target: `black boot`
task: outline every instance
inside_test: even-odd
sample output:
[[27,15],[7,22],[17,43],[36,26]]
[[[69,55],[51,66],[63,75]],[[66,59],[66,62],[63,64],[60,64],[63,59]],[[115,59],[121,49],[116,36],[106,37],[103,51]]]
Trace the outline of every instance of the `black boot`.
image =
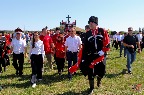
[[97,85],[99,88],[101,84],[101,80],[102,78],[101,77],[97,76]]
[[93,94],[94,86],[94,80],[89,80],[90,90],[89,88],[88,94],[91,95]]

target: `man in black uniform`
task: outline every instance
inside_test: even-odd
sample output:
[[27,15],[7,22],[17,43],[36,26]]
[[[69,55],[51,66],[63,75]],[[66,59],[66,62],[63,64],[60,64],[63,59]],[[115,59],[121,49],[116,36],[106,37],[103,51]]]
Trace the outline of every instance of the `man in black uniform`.
[[105,74],[105,64],[103,62],[104,58],[104,54],[109,50],[109,38],[107,33],[108,32],[103,29],[104,28],[99,28],[98,25],[98,18],[94,16],[91,16],[89,19],[88,23],[90,27],[90,30],[86,32],[85,37],[85,41],[83,45],[82,56],[82,60],[80,64],[80,68],[82,73],[83,73],[84,76],[87,76],[88,74],[89,86],[90,84],[90,89],[88,93],[91,94],[93,93],[94,85],[94,78],[97,74],[97,86],[100,87],[101,81],[101,80]]
[[5,37],[2,37],[2,34],[4,33],[0,33],[0,73],[2,73],[2,67],[4,67],[4,72],[6,69],[6,59],[4,57],[5,53],[4,55],[5,51],[4,53],[5,50],[5,47],[6,41]]

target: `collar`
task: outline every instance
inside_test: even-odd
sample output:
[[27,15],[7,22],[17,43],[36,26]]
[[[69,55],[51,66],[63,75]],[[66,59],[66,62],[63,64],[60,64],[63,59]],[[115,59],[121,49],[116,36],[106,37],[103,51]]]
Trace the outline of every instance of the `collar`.
[[96,28],[91,30],[93,35],[96,35],[98,32],[98,25]]

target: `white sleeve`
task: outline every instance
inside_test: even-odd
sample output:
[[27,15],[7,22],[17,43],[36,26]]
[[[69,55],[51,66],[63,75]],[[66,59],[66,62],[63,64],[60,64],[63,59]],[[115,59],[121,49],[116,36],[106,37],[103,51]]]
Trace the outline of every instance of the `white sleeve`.
[[82,43],[81,39],[82,38],[78,37],[78,42],[80,46]]
[[23,41],[23,46],[26,47],[27,47],[26,41],[24,39]]

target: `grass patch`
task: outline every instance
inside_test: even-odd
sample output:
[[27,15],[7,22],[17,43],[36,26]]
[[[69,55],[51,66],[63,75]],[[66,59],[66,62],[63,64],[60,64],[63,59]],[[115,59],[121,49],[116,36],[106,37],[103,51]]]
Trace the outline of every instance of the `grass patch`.
[[[1,74],[0,77],[0,83],[3,87],[4,88],[0,91],[0,95],[87,95],[87,90],[89,87],[87,77],[86,78],[78,71],[76,75],[74,75],[72,81],[69,81],[67,77],[67,68],[65,68],[62,76],[57,75],[57,70],[55,69],[50,72],[48,71],[43,73],[43,80],[40,82],[38,82],[36,88],[32,88],[31,85],[30,80],[31,70],[29,62],[28,64],[26,58],[24,65],[24,75],[21,77],[15,75],[15,71],[12,65],[9,66],[7,71]],[[94,91],[95,95],[144,95],[144,91],[139,92],[134,89],[132,89],[133,85],[140,84],[144,85],[144,64],[143,57],[144,53],[138,54],[137,55],[136,61],[132,64],[133,69],[133,75],[123,74],[125,73],[126,65],[126,58],[123,57],[119,58],[119,50],[112,49],[109,53],[107,60],[106,70],[107,72],[105,76],[102,81],[102,86],[99,88],[96,87],[96,78],[95,81],[95,89]]]

